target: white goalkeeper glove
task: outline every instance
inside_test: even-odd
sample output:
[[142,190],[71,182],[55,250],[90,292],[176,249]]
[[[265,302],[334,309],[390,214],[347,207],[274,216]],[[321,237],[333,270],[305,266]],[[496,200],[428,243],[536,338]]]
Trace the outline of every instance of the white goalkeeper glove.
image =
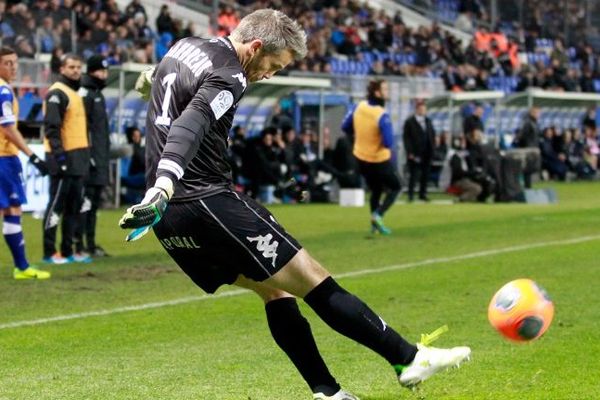
[[123,229],[133,229],[126,238],[126,241],[134,241],[145,235],[149,230],[153,226],[160,221],[167,207],[169,199],[173,196],[174,186],[172,180],[164,176],[158,178],[152,188],[148,189],[142,202],[129,208],[119,222],[119,226]]
[[142,72],[141,72],[136,82],[134,87],[144,101],[149,101],[151,93],[151,89],[153,81],[152,77],[154,72],[155,67],[152,67]]

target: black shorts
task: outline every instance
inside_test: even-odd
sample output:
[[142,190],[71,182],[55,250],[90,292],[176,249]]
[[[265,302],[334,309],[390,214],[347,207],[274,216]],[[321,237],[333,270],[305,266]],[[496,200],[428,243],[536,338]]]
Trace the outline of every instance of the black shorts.
[[220,285],[233,283],[240,274],[255,281],[262,281],[272,276],[288,263],[301,248],[300,244],[280,226],[270,212],[248,196],[230,191],[226,191],[203,199],[180,203],[171,203],[159,223],[153,227],[155,234],[168,253],[191,279],[206,292],[214,293]]
[[374,163],[358,160],[359,168],[361,174],[364,177],[368,187],[372,190],[381,190],[385,189],[394,190],[401,190],[401,183],[393,163],[390,160],[378,163]]

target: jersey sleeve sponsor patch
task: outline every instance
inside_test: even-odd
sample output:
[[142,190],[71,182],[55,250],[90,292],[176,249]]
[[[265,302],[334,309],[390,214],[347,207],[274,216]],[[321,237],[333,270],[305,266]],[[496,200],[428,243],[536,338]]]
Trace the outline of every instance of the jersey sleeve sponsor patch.
[[8,101],[4,101],[3,103],[2,101],[2,115],[0,115],[4,118],[9,118],[14,116],[13,113],[13,106],[12,102]]
[[233,95],[230,91],[226,90],[221,90],[210,103],[210,105],[215,117],[217,121],[230,109],[233,104],[234,99]]
[[16,118],[13,112],[13,109],[12,102],[8,101],[4,101],[1,106],[0,125],[5,126],[14,124],[16,122]]

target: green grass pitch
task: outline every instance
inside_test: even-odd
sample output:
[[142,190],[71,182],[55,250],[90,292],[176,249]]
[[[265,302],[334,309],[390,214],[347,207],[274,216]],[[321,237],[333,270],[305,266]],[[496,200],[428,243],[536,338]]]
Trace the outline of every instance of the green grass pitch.
[[[300,306],[311,323],[321,353],[342,386],[364,400],[435,399],[600,399],[600,264],[600,186],[596,183],[553,184],[558,191],[560,204],[543,206],[517,204],[479,205],[397,204],[385,218],[394,232],[391,237],[368,238],[368,209],[342,208],[335,205],[274,206],[271,210],[283,225],[350,290],[362,298],[392,326],[409,339],[416,342],[421,334],[447,323],[451,329],[434,344],[443,347],[466,344],[473,348],[472,362],[427,380],[416,394],[399,387],[391,368],[378,356],[327,328],[304,303]],[[309,400],[311,394],[293,367],[271,339],[260,300],[250,293],[227,293],[235,288],[221,288],[215,296],[207,297],[188,280],[170,260],[152,235],[130,244],[123,242],[126,233],[116,227],[121,211],[101,211],[98,240],[113,256],[87,265],[52,266],[53,279],[43,282],[12,280],[10,256],[4,243],[0,247],[0,400],[97,399]],[[531,344],[512,344],[501,338],[488,324],[486,313],[492,294],[509,280],[529,276],[546,288],[556,304],[555,320],[546,335]],[[23,222],[31,261],[41,258],[41,222],[26,215]]]

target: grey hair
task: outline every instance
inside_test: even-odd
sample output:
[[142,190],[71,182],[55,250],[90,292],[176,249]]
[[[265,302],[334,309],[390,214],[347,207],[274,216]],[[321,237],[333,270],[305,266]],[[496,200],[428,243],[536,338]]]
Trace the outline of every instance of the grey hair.
[[306,39],[306,33],[297,21],[293,20],[280,11],[269,9],[262,9],[253,12],[244,17],[236,28],[231,33],[232,39],[243,44],[259,38],[263,43],[263,48],[265,52],[270,54],[277,53],[286,50],[290,50],[296,60],[300,60],[304,58],[307,52]]

